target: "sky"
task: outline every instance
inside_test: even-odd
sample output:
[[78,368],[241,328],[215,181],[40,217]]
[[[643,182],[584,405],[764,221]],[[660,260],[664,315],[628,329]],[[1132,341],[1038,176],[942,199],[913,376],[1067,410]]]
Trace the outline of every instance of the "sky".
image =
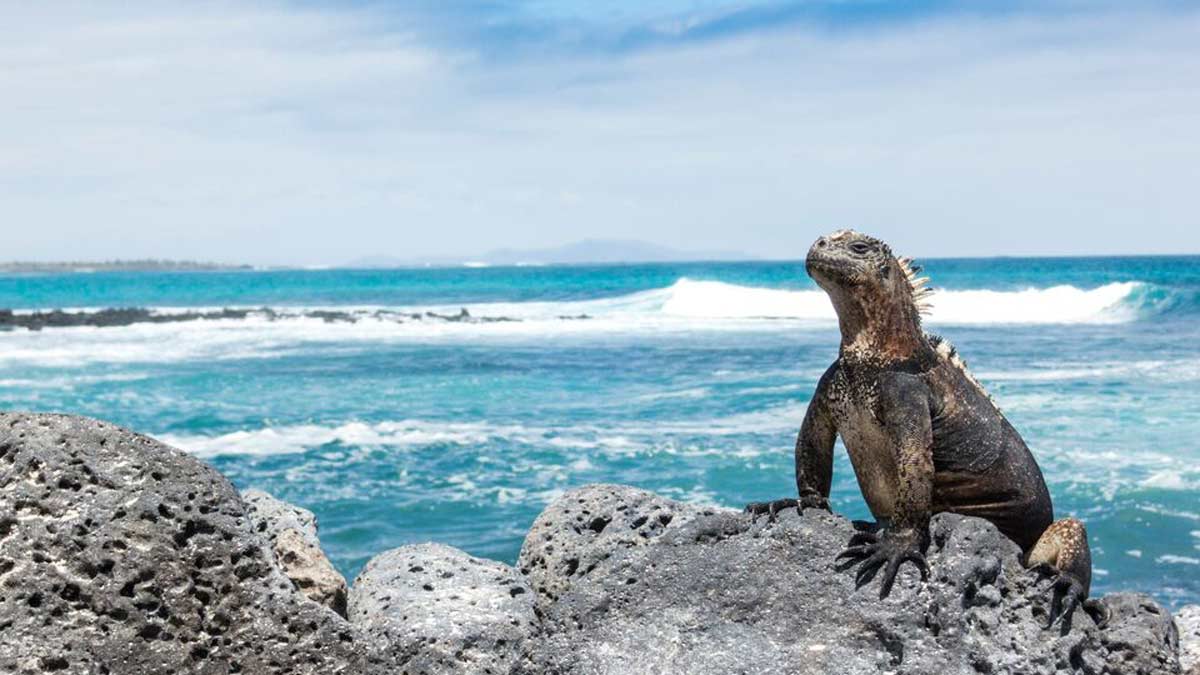
[[0,4],[0,260],[175,258],[259,264],[331,265],[366,256],[469,256],[496,248],[545,248],[588,238],[638,239],[688,250],[736,250],[771,258],[801,258],[816,235],[847,226],[885,237],[898,250],[920,256],[1200,252],[1200,7],[1193,2],[886,2],[845,0],[414,0],[410,2],[63,2]]

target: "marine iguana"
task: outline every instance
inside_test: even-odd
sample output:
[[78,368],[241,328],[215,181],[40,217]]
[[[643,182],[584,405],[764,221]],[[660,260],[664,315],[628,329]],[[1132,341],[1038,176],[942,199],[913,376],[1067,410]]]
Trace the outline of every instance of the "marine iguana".
[[803,421],[794,451],[799,498],[753,503],[746,510],[773,517],[783,507],[828,509],[835,435],[842,436],[863,495],[881,530],[856,534],[838,560],[845,560],[844,569],[858,565],[857,586],[867,585],[884,568],[879,598],[889,595],[901,564],[913,562],[926,580],[930,572],[924,554],[929,542],[929,520],[934,513],[949,512],[985,518],[1023,549],[1023,564],[1055,576],[1047,629],[1060,619],[1068,631],[1074,610],[1081,606],[1102,625],[1107,613],[1097,601],[1089,600],[1091,563],[1085,526],[1075,518],[1054,519],[1050,495],[1033,454],[947,341],[922,331],[920,315],[927,307],[929,290],[910,259],[895,257],[884,241],[851,230],[840,230],[817,240],[807,254],[806,271],[829,296],[835,308],[842,337],[839,356],[820,379]]

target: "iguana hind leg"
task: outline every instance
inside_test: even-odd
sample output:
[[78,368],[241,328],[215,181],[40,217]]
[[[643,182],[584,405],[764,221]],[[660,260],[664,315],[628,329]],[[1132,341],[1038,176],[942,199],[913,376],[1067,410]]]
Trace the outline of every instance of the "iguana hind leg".
[[1107,623],[1108,611],[1099,601],[1089,599],[1091,575],[1091,557],[1086,530],[1082,522],[1074,518],[1065,518],[1054,522],[1046,529],[1026,557],[1026,567],[1049,570],[1056,578],[1052,590],[1053,595],[1046,628],[1052,627],[1060,618],[1063,622],[1064,629],[1068,631],[1075,608],[1082,607],[1101,627]]

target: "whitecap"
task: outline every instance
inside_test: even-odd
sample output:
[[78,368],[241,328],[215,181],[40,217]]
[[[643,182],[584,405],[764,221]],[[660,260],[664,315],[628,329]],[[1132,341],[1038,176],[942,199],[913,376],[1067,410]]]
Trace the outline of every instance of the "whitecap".
[[710,393],[710,389],[706,387],[695,387],[686,389],[660,392],[654,392],[637,396],[635,400],[644,401],[652,401],[674,399],[701,399],[707,397]]
[[431,445],[440,443],[463,444],[482,443],[494,436],[517,436],[526,432],[523,426],[495,426],[465,423],[436,423],[406,420],[373,424],[350,422],[334,426],[309,424],[236,431],[214,436],[208,435],[162,434],[157,437],[166,443],[202,457],[222,455],[264,455],[293,454],[336,443],[349,446],[386,447],[400,448]]
[[1187,479],[1183,473],[1178,470],[1165,470],[1156,472],[1140,482],[1142,487],[1172,490],[1193,490],[1200,486],[1200,482]]
[[1194,557],[1166,554],[1156,558],[1155,561],[1160,564],[1175,564],[1200,565],[1200,559]]
[[[353,421],[325,425],[312,423],[238,430],[215,435],[167,433],[156,436],[164,442],[199,456],[295,454],[334,444],[353,447],[407,449],[441,444],[462,445],[479,445],[498,440],[527,445],[622,455],[645,453],[683,454],[693,456],[723,452],[693,444],[678,445],[674,437],[782,434],[791,437],[803,417],[805,405],[784,404],[748,412],[698,420],[664,420],[652,422],[619,422],[601,425],[575,425],[560,427],[541,427],[512,424],[477,422],[448,422],[413,419],[370,423]],[[770,446],[757,450],[747,447],[738,451],[738,456],[751,457],[760,452],[775,452]]]
[[1140,360],[1116,362],[1095,362],[1086,364],[1060,363],[1035,364],[1033,368],[1019,368],[1008,370],[982,370],[975,373],[978,378],[984,381],[1013,381],[1036,382],[1128,378],[1150,379],[1167,382],[1184,382],[1200,380],[1200,360],[1192,359],[1172,360]]

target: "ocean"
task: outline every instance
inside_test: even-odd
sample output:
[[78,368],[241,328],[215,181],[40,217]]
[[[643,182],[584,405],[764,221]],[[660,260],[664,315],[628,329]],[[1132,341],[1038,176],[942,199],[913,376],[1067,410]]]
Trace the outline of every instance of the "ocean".
[[[838,337],[831,306],[796,261],[527,267],[0,275],[0,303],[21,317],[38,310],[68,309],[81,324],[101,308],[150,309],[124,325],[0,329],[0,408],[76,413],[110,420],[179,447],[213,464],[240,488],[260,488],[317,513],[324,548],[348,579],[373,555],[406,543],[434,540],[512,563],[531,522],[550,499],[592,481],[631,484],[680,500],[739,508],[747,502],[794,495],[792,444],[815,383],[837,353]],[[941,259],[922,261],[937,290],[926,326],[952,341],[1031,447],[1045,473],[1059,517],[1073,513],[1088,525],[1094,555],[1096,591],[1141,590],[1174,607],[1200,599],[1200,257]],[[860,519],[868,516],[843,448],[838,448],[832,498],[835,510]]]

